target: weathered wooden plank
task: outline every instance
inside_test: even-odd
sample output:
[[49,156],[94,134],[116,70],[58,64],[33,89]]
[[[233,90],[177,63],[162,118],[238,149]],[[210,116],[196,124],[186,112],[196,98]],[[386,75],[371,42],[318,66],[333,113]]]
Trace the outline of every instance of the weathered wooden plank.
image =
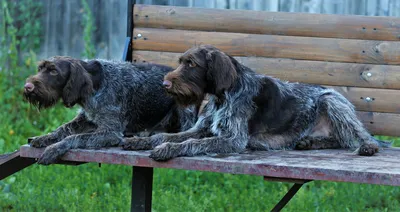
[[199,44],[210,44],[233,56],[253,56],[279,58],[285,58],[322,61],[345,62],[376,64],[400,64],[400,42],[394,41],[383,41],[361,40],[322,38],[283,36],[235,33],[194,31],[165,29],[145,28],[135,28],[134,33],[133,48],[137,50],[143,50],[173,52],[183,52],[192,47]]
[[181,7],[146,5],[135,5],[134,11],[135,23],[137,27],[192,30],[203,31],[231,32],[257,34],[316,37],[344,38],[351,39],[382,40],[387,40],[398,41],[400,32],[400,18],[394,17],[375,17],[348,15],[334,15],[320,14],[300,13],[274,12],[239,10],[231,10]]
[[[349,86],[394,89],[400,89],[400,66],[386,65],[361,64],[313,61],[285,59],[279,58],[247,57],[234,57],[243,64],[251,68],[259,73],[261,73],[276,77],[283,80],[287,80],[295,82],[341,86]],[[160,52],[147,51],[133,51],[133,61],[138,62],[147,61],[166,65],[177,68],[179,56],[183,53]]]
[[382,112],[391,113],[400,113],[400,91],[398,90],[378,89],[351,87],[325,86],[334,89],[343,95],[353,104],[354,104],[357,110],[362,111]]
[[[132,166],[181,169],[205,171],[238,174],[245,174],[272,177],[312,180],[321,180],[389,185],[400,186],[400,149],[396,148],[384,149],[375,156],[371,157],[358,156],[350,150],[323,150],[301,151],[264,151],[248,152],[241,154],[224,154],[204,156],[176,158],[166,162],[156,162],[148,157],[149,151],[123,151],[119,148],[108,148],[110,149],[91,150],[77,149],[69,151],[62,159],[70,161],[89,162],[113,164],[120,164]],[[44,149],[33,148],[26,145],[21,147],[21,157],[38,158],[42,153]]]
[[357,115],[369,132],[375,135],[400,136],[400,114],[385,113],[367,112],[357,112]]

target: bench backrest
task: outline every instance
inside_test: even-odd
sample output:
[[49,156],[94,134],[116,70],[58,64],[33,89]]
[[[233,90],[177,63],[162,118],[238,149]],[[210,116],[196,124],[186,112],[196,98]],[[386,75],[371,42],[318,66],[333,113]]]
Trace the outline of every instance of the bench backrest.
[[179,56],[188,49],[199,44],[210,44],[233,56],[245,65],[261,73],[290,81],[317,84],[331,87],[337,90],[349,99],[356,107],[360,118],[372,134],[379,135],[400,136],[400,66],[400,18],[359,16],[253,11],[193,8],[168,6],[141,5],[136,4],[133,9],[133,21],[132,58],[134,62],[153,62],[176,67]]

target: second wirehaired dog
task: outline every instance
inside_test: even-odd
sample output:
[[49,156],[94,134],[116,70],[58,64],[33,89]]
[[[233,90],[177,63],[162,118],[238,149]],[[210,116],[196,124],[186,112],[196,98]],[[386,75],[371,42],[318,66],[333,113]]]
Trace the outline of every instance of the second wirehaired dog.
[[343,96],[334,90],[315,85],[285,82],[268,76],[258,74],[249,68],[241,64],[237,60],[209,44],[188,49],[179,59],[179,67],[165,76],[164,85],[169,94],[173,96],[181,105],[189,105],[202,99],[209,93],[210,98],[201,115],[194,126],[186,131],[173,134],[162,133],[146,138],[135,137],[127,139],[128,149],[154,149],[149,156],[156,160],[166,160],[180,156],[190,156],[208,153],[239,153],[248,148],[255,150],[273,150],[298,148],[302,149],[335,148],[358,148],[358,154],[367,156],[375,154],[380,146],[389,146],[390,143],[376,140],[364,127],[356,115],[354,106]]

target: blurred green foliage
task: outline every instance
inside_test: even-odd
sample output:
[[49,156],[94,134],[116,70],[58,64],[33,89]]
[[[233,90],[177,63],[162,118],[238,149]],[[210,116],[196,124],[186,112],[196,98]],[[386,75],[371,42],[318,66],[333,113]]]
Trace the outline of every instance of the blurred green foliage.
[[[35,73],[37,59],[36,55],[42,40],[42,33],[39,20],[43,9],[39,1],[31,0],[1,0],[0,16],[0,115],[0,154],[18,149],[20,145],[25,144],[28,137],[47,133],[75,116],[75,109],[66,109],[60,105],[41,112],[24,102],[22,96],[22,90],[26,77]],[[112,165],[104,165],[100,168],[95,164],[87,164],[76,167],[57,165],[48,167],[35,165],[0,181],[0,211],[128,211],[130,206],[131,168],[126,166]],[[257,176],[236,175],[177,170],[157,169],[154,176],[153,197],[153,211],[269,211],[280,199],[291,186],[287,183],[268,182]],[[398,211],[400,207],[400,189],[396,187],[345,183],[321,182],[312,182],[305,185],[283,211]],[[94,47],[91,42],[91,34],[94,30],[93,19],[86,1],[83,1],[85,28],[84,32],[85,50],[82,56],[90,58],[94,56]],[[400,139],[394,139],[397,146]]]
[[96,29],[94,25],[94,19],[90,8],[87,2],[87,0],[82,0],[83,10],[83,24],[84,30],[83,34],[84,44],[84,48],[83,57],[86,58],[92,58],[96,55],[94,43],[92,41],[93,34]]
[[70,119],[76,113],[71,110],[67,110],[60,106],[41,112],[24,101],[22,95],[25,79],[36,72],[37,59],[35,52],[39,51],[42,30],[38,20],[42,11],[40,2],[32,0],[10,1],[1,0],[1,9],[0,50],[0,119],[3,123],[0,126],[0,152],[7,150],[17,149],[20,145],[25,143],[27,137],[37,135],[52,130],[57,125]]

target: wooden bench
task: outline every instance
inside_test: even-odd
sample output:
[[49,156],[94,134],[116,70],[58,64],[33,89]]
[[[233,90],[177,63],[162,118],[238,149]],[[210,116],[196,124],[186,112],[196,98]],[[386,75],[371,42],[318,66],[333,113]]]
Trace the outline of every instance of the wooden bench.
[[[234,57],[247,66],[259,72],[285,80],[317,84],[332,87],[347,97],[356,107],[360,118],[373,135],[400,136],[400,65],[400,19],[391,17],[374,17],[310,14],[190,8],[166,6],[135,5],[133,0],[128,2],[128,30],[123,59],[135,62],[153,62],[177,67],[178,57],[189,48],[197,44],[212,44]],[[133,166],[132,201],[132,211],[151,211],[152,180],[153,168],[169,168],[264,176],[266,180],[293,182],[294,185],[272,211],[279,211],[292,198],[301,185],[311,180],[317,180],[377,184],[400,186],[400,149],[394,148],[384,150],[372,157],[361,157],[348,150],[277,151],[265,152],[248,152],[244,154],[215,155],[179,158],[164,162],[156,162],[148,157],[149,151],[123,151],[117,148],[98,150],[72,150],[63,157],[65,162],[80,163],[92,162],[97,163],[120,164]],[[11,161],[22,168],[35,162],[31,158],[38,158],[43,151],[25,145],[16,153],[0,158],[1,179],[16,171],[10,167]]]

